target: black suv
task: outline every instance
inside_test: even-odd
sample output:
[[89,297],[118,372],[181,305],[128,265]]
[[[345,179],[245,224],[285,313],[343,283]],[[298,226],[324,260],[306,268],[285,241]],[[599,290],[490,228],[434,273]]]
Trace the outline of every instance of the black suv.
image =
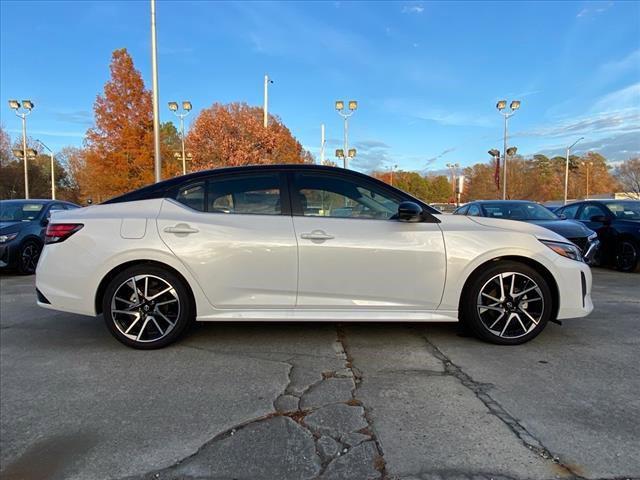
[[570,204],[558,209],[556,213],[567,218],[578,220],[588,227],[596,231],[601,244],[600,263],[610,265],[623,272],[632,272],[640,270],[640,200],[615,200],[589,200]]
[[31,274],[35,272],[38,259],[44,243],[44,234],[52,211],[74,209],[80,207],[70,202],[54,200],[21,200],[6,200],[0,201],[0,269],[16,268],[20,273]]

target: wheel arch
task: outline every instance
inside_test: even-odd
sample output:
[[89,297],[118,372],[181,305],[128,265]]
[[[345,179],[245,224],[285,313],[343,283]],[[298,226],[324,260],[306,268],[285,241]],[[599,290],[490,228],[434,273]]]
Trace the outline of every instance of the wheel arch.
[[463,287],[459,300],[458,311],[462,313],[463,301],[476,276],[490,265],[492,265],[496,262],[507,261],[511,261],[524,264],[536,270],[545,280],[549,286],[551,292],[553,304],[552,314],[551,318],[556,318],[559,310],[560,302],[558,285],[553,275],[544,265],[537,261],[527,257],[516,255],[506,255],[496,257],[484,262],[476,267],[467,278]]
[[106,291],[107,287],[113,278],[121,272],[130,267],[138,265],[149,265],[159,267],[165,269],[178,277],[183,282],[188,293],[194,310],[194,313],[197,317],[197,303],[191,286],[184,276],[177,270],[173,267],[165,263],[156,260],[142,259],[138,259],[126,262],[125,262],[113,268],[103,277],[98,286],[94,301],[96,314],[102,314],[102,299]]

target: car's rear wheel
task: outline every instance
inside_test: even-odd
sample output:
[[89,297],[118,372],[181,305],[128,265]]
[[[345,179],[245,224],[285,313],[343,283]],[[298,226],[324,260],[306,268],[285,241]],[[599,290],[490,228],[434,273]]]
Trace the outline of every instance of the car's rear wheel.
[[38,261],[42,248],[40,244],[34,240],[28,240],[23,243],[18,252],[18,259],[17,264],[19,273],[27,275],[35,273]]
[[107,326],[116,339],[128,346],[140,349],[154,349],[163,347],[177,340],[193,320],[193,308],[192,301],[184,281],[172,272],[153,265],[138,265],[126,269],[113,278],[106,289],[103,299],[103,313]]
[[618,243],[616,255],[616,267],[619,271],[626,272],[636,272],[640,267],[640,248],[637,243],[630,239],[623,239]]
[[474,275],[464,293],[462,304],[462,319],[478,338],[497,344],[512,345],[524,343],[534,338],[544,329],[552,314],[553,308],[553,299],[547,281],[534,269],[522,263],[507,261],[498,261]]

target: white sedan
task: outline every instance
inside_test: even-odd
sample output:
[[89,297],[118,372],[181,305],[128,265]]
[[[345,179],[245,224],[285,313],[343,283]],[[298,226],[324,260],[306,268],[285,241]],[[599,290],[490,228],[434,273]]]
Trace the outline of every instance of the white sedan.
[[499,344],[519,344],[536,337],[550,320],[586,316],[592,311],[590,268],[582,261],[580,250],[564,238],[544,228],[521,222],[486,218],[443,215],[422,202],[378,180],[353,171],[313,165],[276,165],[239,167],[199,172],[157,183],[94,206],[55,214],[47,228],[46,243],[37,268],[36,287],[40,307],[93,316],[102,314],[111,333],[127,346],[145,349],[162,347],[176,340],[194,319],[202,321],[437,321],[464,322],[478,337]]

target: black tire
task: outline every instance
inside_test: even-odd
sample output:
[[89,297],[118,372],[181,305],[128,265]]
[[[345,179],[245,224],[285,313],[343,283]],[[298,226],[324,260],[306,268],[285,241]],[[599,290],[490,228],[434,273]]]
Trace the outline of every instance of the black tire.
[[633,239],[623,238],[618,243],[616,247],[615,266],[617,270],[627,273],[632,273],[640,270],[640,246]]
[[[108,329],[115,338],[127,346],[145,350],[162,348],[174,342],[180,337],[194,320],[194,306],[185,281],[172,272],[159,266],[140,264],[126,269],[118,274],[109,282],[102,300],[103,316]],[[154,296],[150,293],[171,289],[154,300],[146,300],[144,283],[147,277],[150,285],[148,299]],[[137,293],[133,290],[131,279],[138,278],[135,282]],[[137,323],[130,325],[137,319]],[[168,322],[173,321],[173,326]]]
[[[528,265],[513,261],[496,261],[472,275],[465,287],[461,301],[461,319],[478,338],[498,345],[515,345],[528,342],[541,333],[550,319],[554,308],[551,290],[544,277]],[[515,276],[514,298],[510,296],[511,285],[505,286],[505,298],[500,298],[500,282],[514,281]],[[486,298],[482,293],[501,301],[494,309],[495,302]],[[491,306],[491,310],[477,307],[480,301]],[[538,288],[526,293],[519,293],[532,288],[534,284]],[[501,274],[507,274],[503,279],[495,277]],[[532,322],[530,318],[536,319],[538,323]],[[542,300],[535,300],[538,295]],[[522,310],[527,310],[529,317]]]
[[28,239],[19,247],[17,262],[17,268],[19,273],[25,275],[30,275],[35,273],[39,257],[41,253],[42,247],[40,243],[32,239]]

